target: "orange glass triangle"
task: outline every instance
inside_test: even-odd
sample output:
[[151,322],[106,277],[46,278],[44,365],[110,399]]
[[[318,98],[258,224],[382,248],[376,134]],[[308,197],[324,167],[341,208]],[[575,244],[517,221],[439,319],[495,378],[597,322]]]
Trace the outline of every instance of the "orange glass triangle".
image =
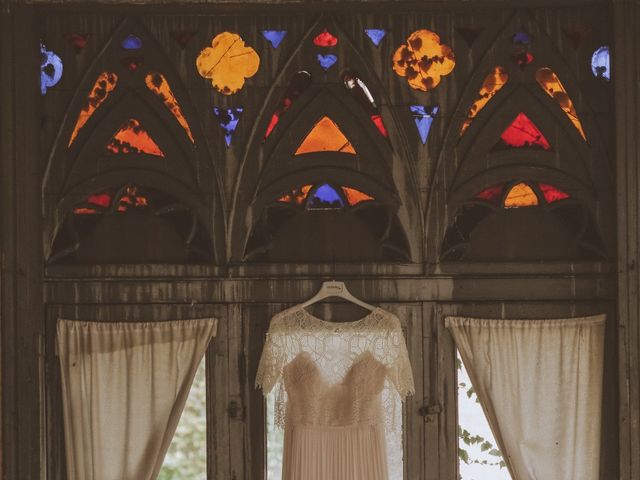
[[342,189],[345,196],[349,205],[353,206],[365,201],[371,201],[375,198],[371,196],[354,188],[343,186]]
[[325,115],[317,122],[313,128],[305,138],[295,153],[295,155],[317,152],[338,152],[356,155],[356,152],[351,143],[339,128],[335,122]]
[[515,208],[537,206],[539,205],[539,200],[536,194],[530,186],[525,183],[518,183],[512,187],[504,201],[504,208]]
[[106,148],[111,152],[115,154],[147,154],[155,156],[164,157],[164,153],[140,123],[137,119],[130,119],[124,123],[116,133]]

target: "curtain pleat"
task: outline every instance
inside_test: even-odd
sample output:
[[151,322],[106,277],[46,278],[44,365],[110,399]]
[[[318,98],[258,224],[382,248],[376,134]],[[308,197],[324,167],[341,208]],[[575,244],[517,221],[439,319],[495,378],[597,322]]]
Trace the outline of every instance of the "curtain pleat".
[[591,317],[547,320],[498,320],[452,317],[446,318],[445,323],[451,332],[494,435],[514,480],[599,480],[601,414],[605,315]]
[[87,322],[59,319],[57,326],[57,347],[61,369],[67,467],[69,480],[151,480],[157,477],[177,426],[196,372],[210,340],[216,333],[217,319],[203,319],[165,322],[125,323]]

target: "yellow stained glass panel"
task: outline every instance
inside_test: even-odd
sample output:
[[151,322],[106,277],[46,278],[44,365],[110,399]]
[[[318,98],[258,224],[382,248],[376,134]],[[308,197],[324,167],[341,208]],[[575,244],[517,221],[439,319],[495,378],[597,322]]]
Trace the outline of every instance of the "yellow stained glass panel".
[[545,92],[556,101],[579,132],[583,139],[586,141],[586,136],[572,101],[558,77],[549,67],[544,67],[537,70],[536,75],[536,79]]
[[107,98],[117,85],[118,77],[114,72],[104,72],[99,75],[87,98],[85,106],[81,110],[79,114],[68,144],[69,147],[73,143],[79,132],[93,114]]
[[223,32],[215,37],[212,42],[212,46],[202,50],[196,61],[197,70],[202,77],[209,79],[216,90],[225,95],[230,95],[239,91],[244,85],[245,79],[253,76],[259,70],[260,58],[253,48],[245,45],[244,41],[237,33]]
[[325,115],[313,128],[305,138],[294,154],[299,155],[307,153],[331,151],[352,154],[357,154],[351,143],[342,132],[334,121]]
[[499,66],[495,66],[493,70],[486,77],[476,99],[470,108],[460,130],[460,135],[462,136],[468,127],[469,127],[476,116],[486,105],[504,86],[508,82],[509,76],[503,67]]
[[537,206],[540,204],[537,196],[531,187],[525,183],[518,183],[512,187],[505,199],[504,204],[504,208],[515,208]]
[[162,99],[163,102],[173,115],[185,131],[191,142],[194,143],[194,139],[190,127],[183,114],[180,106],[169,84],[163,74],[155,72],[156,73],[148,73],[145,78],[145,82],[148,89]]

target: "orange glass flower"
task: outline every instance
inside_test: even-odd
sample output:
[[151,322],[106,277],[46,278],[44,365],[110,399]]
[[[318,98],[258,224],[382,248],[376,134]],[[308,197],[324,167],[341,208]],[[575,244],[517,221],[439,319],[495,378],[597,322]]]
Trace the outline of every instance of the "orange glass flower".
[[452,72],[455,66],[455,57],[451,48],[440,43],[440,37],[432,31],[422,29],[414,32],[408,37],[407,42],[397,49],[393,57],[393,69],[400,77],[406,77],[408,82],[411,87],[418,90],[427,91],[434,89],[440,82],[442,77]]
[[203,78],[209,79],[216,90],[225,95],[230,95],[239,91],[244,85],[245,79],[253,76],[259,70],[260,58],[254,49],[246,45],[242,38],[237,34],[229,32],[223,32],[215,37],[212,42],[212,46],[202,50],[196,61],[196,66],[199,73]]

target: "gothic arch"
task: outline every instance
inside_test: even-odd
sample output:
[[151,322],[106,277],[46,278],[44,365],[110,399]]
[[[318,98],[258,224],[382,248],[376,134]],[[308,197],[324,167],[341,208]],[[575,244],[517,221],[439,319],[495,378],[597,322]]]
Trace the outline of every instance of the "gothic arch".
[[[437,253],[446,230],[456,216],[460,205],[484,188],[497,184],[502,180],[519,178],[544,179],[552,184],[561,183],[583,201],[585,206],[598,221],[601,232],[610,231],[611,222],[603,212],[612,211],[613,205],[610,197],[611,177],[606,161],[601,138],[592,119],[592,112],[582,93],[579,82],[556,46],[531,15],[519,10],[507,22],[483,56],[460,98],[446,132],[429,195],[426,218],[428,251]],[[501,132],[520,110],[528,115],[551,143],[553,153],[515,149],[502,152],[492,152],[491,147],[499,138]],[[586,143],[557,103],[544,92],[535,79],[536,69],[550,67],[558,75],[574,104],[587,137]],[[486,76],[496,66],[502,66],[509,75],[509,80],[475,117],[462,136],[460,132],[462,123]],[[534,38],[534,59],[522,68],[513,61],[512,36],[519,31],[525,31]]]
[[[211,237],[214,262],[221,261],[220,252],[224,251],[225,225],[222,192],[195,109],[179,74],[164,53],[161,46],[144,26],[134,19],[128,17],[118,26],[83,76],[63,119],[50,155],[43,182],[45,216],[48,220],[45,233],[45,256],[49,258],[54,239],[66,215],[64,208],[70,208],[79,191],[86,191],[86,185],[126,184],[143,174],[148,180],[142,183],[161,183],[163,191],[193,206],[195,215],[200,218]],[[132,118],[138,120],[165,156],[120,154],[116,158],[104,148],[123,123]],[[117,85],[91,115],[71,143],[70,139],[80,111],[87,103],[88,96],[101,72],[114,72],[117,76]],[[185,120],[181,124],[159,95],[154,94],[147,85],[147,75],[160,73],[169,86]],[[142,47],[131,52],[121,47],[121,41],[131,33],[142,41]]]
[[[409,241],[411,259],[419,259],[422,251],[422,217],[417,190],[415,167],[407,148],[404,128],[394,112],[386,107],[390,103],[382,85],[364,57],[337,22],[330,15],[322,15],[298,41],[298,47],[289,56],[269,92],[253,127],[237,180],[230,217],[229,240],[229,256],[237,261],[241,259],[252,228],[259,218],[261,203],[265,197],[265,192],[274,192],[284,184],[288,175],[292,178],[306,178],[316,173],[326,179],[330,168],[334,168],[332,177],[345,178],[357,185],[368,185],[384,195],[387,201],[397,207],[397,216]],[[346,135],[369,157],[347,163],[331,154],[309,154],[309,171],[305,174],[297,171],[293,154],[300,140],[324,113],[338,122]],[[342,67],[354,70],[367,85],[379,106],[388,132],[389,140],[383,138],[355,100],[350,97],[342,84],[340,77]],[[310,71],[314,82],[296,101],[281,119],[273,133],[264,142],[264,134],[273,112],[277,107],[291,77],[300,70]],[[340,39],[339,62],[326,73],[315,62],[315,53],[318,49],[312,45],[312,38],[326,28]],[[373,172],[364,170],[364,165],[373,166]]]

